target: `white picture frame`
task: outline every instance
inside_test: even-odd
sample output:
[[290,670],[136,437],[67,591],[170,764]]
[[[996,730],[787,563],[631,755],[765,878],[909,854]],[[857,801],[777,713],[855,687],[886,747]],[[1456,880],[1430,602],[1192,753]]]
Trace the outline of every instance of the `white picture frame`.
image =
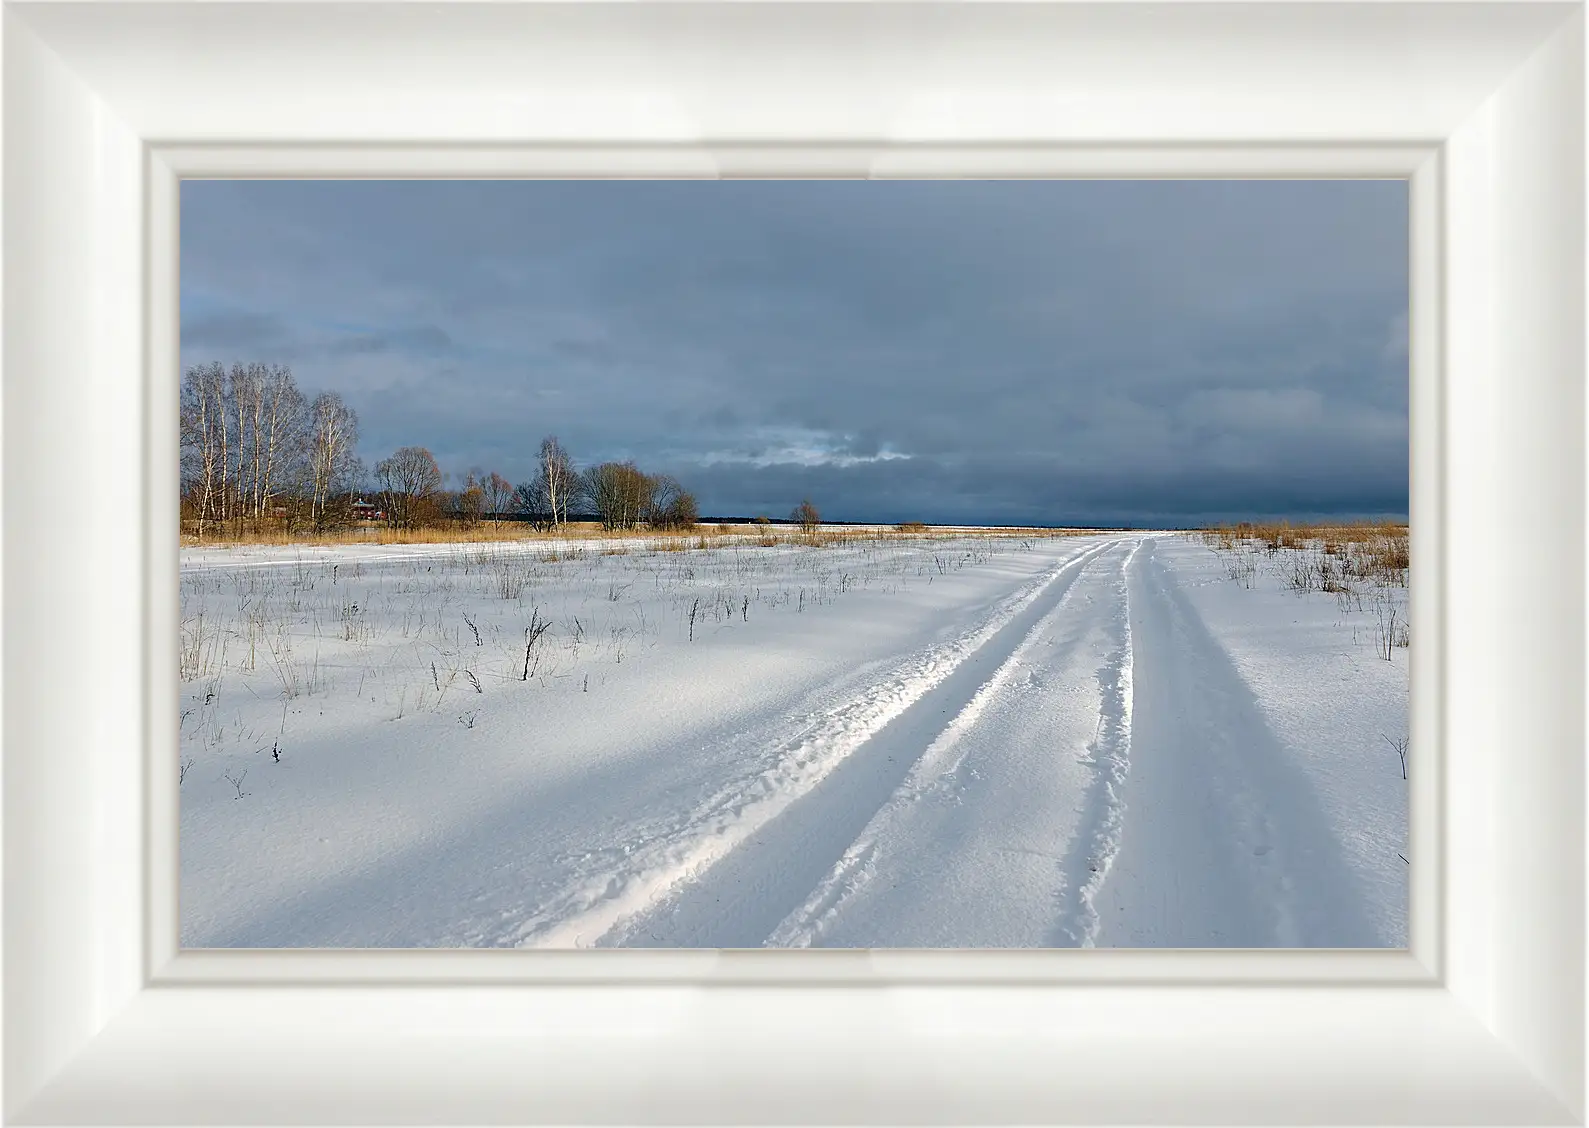
[[[1584,1119],[1584,348],[1584,15],[1582,3],[1360,4],[397,4],[39,3],[3,6],[4,1117],[13,1123],[852,1122],[1582,1123]],[[1412,203],[1412,908],[1410,949],[1391,952],[609,952],[178,952],[175,932],[177,193],[181,176],[1383,176],[1408,178]],[[63,455],[63,434],[91,437]]]

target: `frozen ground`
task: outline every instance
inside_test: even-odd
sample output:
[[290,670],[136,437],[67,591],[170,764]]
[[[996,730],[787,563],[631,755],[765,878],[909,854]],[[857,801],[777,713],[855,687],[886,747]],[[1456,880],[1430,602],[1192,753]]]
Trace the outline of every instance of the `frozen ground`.
[[1140,534],[1025,539],[968,535],[945,540],[882,535],[827,548],[742,542],[673,553],[603,543],[183,551],[181,938],[187,946],[1403,946],[1406,938],[1406,785],[1390,738],[1406,734],[1407,650],[1377,646],[1374,614],[1326,594],[1295,595],[1267,570],[1233,580],[1225,557],[1184,536]]

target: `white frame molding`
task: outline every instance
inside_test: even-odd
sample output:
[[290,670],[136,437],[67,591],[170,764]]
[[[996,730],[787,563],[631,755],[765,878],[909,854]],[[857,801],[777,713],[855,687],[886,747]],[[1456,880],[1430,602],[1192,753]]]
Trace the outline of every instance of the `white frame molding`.
[[[1585,626],[1584,8],[1575,3],[927,4],[34,3],[3,3],[3,582],[4,1118],[18,1123],[857,1122],[1583,1123],[1585,1112],[1584,752]],[[179,952],[175,935],[177,184],[193,176],[1003,176],[1401,177],[1412,198],[1413,837],[1411,944],[1396,952]],[[55,441],[68,422],[95,442],[63,459]],[[65,518],[62,500],[95,499],[94,522]]]

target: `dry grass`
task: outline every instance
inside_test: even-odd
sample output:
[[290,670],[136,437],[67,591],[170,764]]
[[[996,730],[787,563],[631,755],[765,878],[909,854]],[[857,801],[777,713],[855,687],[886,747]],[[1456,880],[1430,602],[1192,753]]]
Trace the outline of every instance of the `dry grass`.
[[1244,522],[1233,525],[1216,526],[1200,531],[1205,540],[1238,540],[1257,541],[1273,547],[1301,547],[1315,541],[1325,545],[1361,544],[1392,537],[1406,538],[1409,529],[1404,523],[1382,522],[1295,524],[1289,522],[1267,523]]
[[[933,528],[914,521],[891,527],[821,526],[809,534],[789,525],[735,525],[721,523],[674,530],[640,529],[620,531],[605,530],[596,522],[572,523],[554,531],[538,531],[525,522],[485,522],[467,526],[454,524],[404,529],[368,526],[326,531],[288,532],[280,522],[263,522],[200,538],[185,527],[180,544],[185,547],[250,545],[309,546],[566,542],[572,540],[627,541],[640,551],[673,552],[712,548],[721,542],[746,538],[763,548],[786,544],[820,548],[890,541],[903,537],[942,538],[965,536],[966,530]],[[978,530],[980,536],[1028,538],[1083,535],[1093,530],[1010,528]],[[626,554],[628,547],[606,547],[604,553]]]
[[785,543],[819,548],[842,547],[903,540],[939,540],[962,539],[968,536],[980,538],[1030,540],[1093,534],[1099,530],[1078,530],[1035,528],[1010,528],[930,527],[921,523],[911,522],[896,526],[852,527],[820,526],[810,534],[791,528],[781,536],[768,537],[765,533],[761,542],[766,545]]
[[[240,531],[228,529],[224,535],[212,534],[200,539],[185,528],[181,540],[182,546],[275,545],[328,546],[369,544],[382,545],[474,543],[529,543],[544,541],[632,539],[638,541],[689,539],[700,535],[696,529],[664,530],[642,529],[622,531],[605,530],[596,522],[571,523],[556,531],[538,531],[526,522],[497,522],[484,521],[471,525],[452,524],[403,529],[374,525],[323,531],[288,532],[277,522],[246,527]],[[715,526],[721,536],[725,526]],[[742,531],[726,525],[731,532]]]
[[1261,568],[1277,577],[1282,587],[1299,595],[1317,592],[1333,595],[1342,613],[1365,612],[1372,614],[1373,639],[1378,656],[1392,661],[1396,650],[1411,646],[1405,599],[1396,589],[1406,589],[1409,579],[1409,538],[1406,524],[1382,522],[1320,525],[1244,524],[1203,530],[1195,534],[1224,559],[1227,576],[1252,589]]
[[[1399,523],[1375,522],[1294,525],[1285,522],[1270,524],[1246,523],[1201,530],[1199,534],[1206,545],[1224,551],[1257,550],[1272,558],[1285,551],[1318,553],[1318,559],[1308,565],[1312,586],[1325,591],[1341,591],[1355,580],[1369,580],[1390,586],[1406,587],[1410,560],[1408,526]],[[1293,561],[1292,571],[1300,576],[1301,561]]]

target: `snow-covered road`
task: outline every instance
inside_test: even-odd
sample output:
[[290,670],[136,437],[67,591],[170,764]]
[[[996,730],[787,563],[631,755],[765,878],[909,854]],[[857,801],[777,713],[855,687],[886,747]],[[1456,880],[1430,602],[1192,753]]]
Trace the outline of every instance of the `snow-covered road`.
[[[578,693],[509,680],[456,702],[474,707],[466,726],[438,716],[387,717],[356,728],[334,720],[335,691],[268,706],[296,727],[291,773],[206,743],[217,763],[252,764],[257,790],[189,781],[183,793],[184,942],[195,945],[1028,947],[1033,946],[1402,946],[1406,941],[1405,782],[1371,733],[1406,730],[1406,656],[1378,659],[1334,602],[1230,582],[1210,550],[1176,535],[1130,534],[1047,540],[946,565],[941,544],[875,567],[877,577],[810,611],[756,619],[743,606],[700,643],[659,631],[649,653],[614,663],[594,717],[589,679]],[[599,561],[582,584],[615,592],[617,561]]]

